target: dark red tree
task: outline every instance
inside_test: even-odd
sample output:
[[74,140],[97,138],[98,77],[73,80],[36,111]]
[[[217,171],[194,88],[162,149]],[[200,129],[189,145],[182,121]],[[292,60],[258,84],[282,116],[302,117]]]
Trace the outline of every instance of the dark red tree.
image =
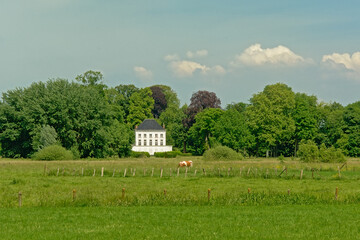
[[167,101],[164,94],[162,89],[160,87],[156,86],[155,86],[150,87],[150,88],[152,92],[152,96],[154,100],[154,108],[152,109],[152,113],[154,117],[155,118],[159,118],[160,114],[167,108]]
[[214,92],[204,91],[199,91],[195,93],[194,93],[191,98],[191,102],[188,108],[187,109],[187,116],[188,116],[183,123],[185,127],[190,128],[194,123],[196,114],[207,108],[221,108],[221,101],[216,95]]

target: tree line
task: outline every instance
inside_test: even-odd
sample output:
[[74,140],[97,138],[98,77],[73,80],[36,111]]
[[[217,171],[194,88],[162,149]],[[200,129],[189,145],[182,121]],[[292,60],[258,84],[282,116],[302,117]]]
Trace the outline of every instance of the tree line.
[[26,88],[19,88],[3,93],[0,105],[0,148],[2,156],[11,158],[28,157],[47,146],[57,144],[71,151],[75,156],[83,158],[91,157],[100,158],[116,156],[121,157],[129,156],[134,139],[134,128],[147,118],[154,118],[167,129],[167,143],[180,151],[201,155],[208,149],[220,145],[226,146],[246,156],[296,156],[299,148],[302,144],[309,144],[324,148],[334,148],[340,150],[347,156],[360,157],[360,101],[344,106],[336,102],[330,103],[318,102],[317,96],[310,96],[304,93],[296,93],[287,85],[280,83],[265,86],[264,90],[253,95],[248,103],[232,103],[221,109],[221,101],[214,92],[204,91],[195,92],[190,99],[190,104],[181,106],[176,93],[169,86],[161,85],[139,88],[131,84],[108,87],[103,82],[103,75],[99,72],[89,71],[76,77],[74,82],[63,79],[51,79],[46,82],[37,82]]

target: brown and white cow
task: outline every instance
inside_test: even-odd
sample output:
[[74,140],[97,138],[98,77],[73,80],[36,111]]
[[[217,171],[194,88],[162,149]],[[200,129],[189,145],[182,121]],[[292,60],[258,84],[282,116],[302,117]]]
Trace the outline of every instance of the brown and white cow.
[[181,161],[183,162],[179,162],[178,167],[191,167],[192,165],[192,161]]

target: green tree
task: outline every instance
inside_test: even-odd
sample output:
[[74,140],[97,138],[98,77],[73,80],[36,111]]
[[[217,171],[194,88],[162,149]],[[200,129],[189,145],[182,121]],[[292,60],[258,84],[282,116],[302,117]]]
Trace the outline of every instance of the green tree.
[[130,98],[129,105],[129,114],[127,117],[127,121],[129,126],[133,129],[135,126],[140,124],[144,120],[148,118],[152,118],[152,114],[151,110],[153,109],[154,101],[150,88],[144,88],[137,92],[133,93]]
[[197,114],[195,118],[195,122],[189,130],[188,145],[188,150],[194,154],[199,155],[203,154],[203,152],[209,148],[211,148],[215,140],[214,136],[216,123],[223,114],[224,112],[223,110],[216,108],[208,108],[203,111]]
[[292,153],[285,150],[292,144],[291,140],[295,131],[295,123],[292,116],[295,106],[295,95],[291,88],[284,84],[278,83],[273,85],[269,85],[264,88],[263,92],[256,94],[250,99],[251,104],[247,107],[246,111],[249,121],[249,125],[252,132],[256,138],[256,150],[258,154],[263,155],[265,152],[268,157],[271,150],[275,157],[279,153],[285,155],[289,155]]
[[317,98],[314,96],[309,96],[303,93],[295,93],[295,108],[293,113],[293,117],[295,121],[295,155],[298,148],[298,143],[302,140],[313,140],[318,132],[318,123],[319,115],[317,105]]
[[57,144],[58,142],[57,137],[58,139],[58,135],[55,129],[52,127],[48,125],[45,125],[40,128],[39,129],[37,133],[33,136],[32,143],[34,151],[37,151],[44,148],[48,146]]
[[360,101],[347,105],[346,107],[343,114],[344,124],[344,132],[347,136],[342,138],[346,138],[347,139],[347,143],[343,144],[349,156],[355,157],[359,157],[360,155]]
[[242,152],[244,156],[248,154],[248,152],[253,146],[255,139],[251,133],[247,125],[244,113],[239,112],[237,108],[229,108],[229,110],[225,111],[223,115],[219,119],[216,123],[214,128],[215,128],[214,134],[218,142],[225,146],[232,148],[238,152]]

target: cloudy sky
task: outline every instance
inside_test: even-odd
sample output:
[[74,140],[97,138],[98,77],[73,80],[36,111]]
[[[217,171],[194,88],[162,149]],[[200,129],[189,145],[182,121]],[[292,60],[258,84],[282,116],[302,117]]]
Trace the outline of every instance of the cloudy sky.
[[188,103],[192,94],[198,90],[214,91],[221,100],[223,106],[232,102],[248,102],[254,93],[261,92],[266,85],[279,82],[288,84],[296,92],[304,92],[310,95],[315,95],[323,102],[338,102],[344,105],[360,100],[360,1],[354,0],[341,1],[337,0],[298,1],[286,0],[259,0],[255,1],[229,0],[220,1],[204,0],[116,0],[0,0],[0,91],[4,92],[19,87],[28,87],[31,83],[59,77],[73,80],[77,75],[91,69],[103,72],[106,85],[133,84],[139,87],[144,87],[159,84],[169,85],[177,92],[182,103]]

